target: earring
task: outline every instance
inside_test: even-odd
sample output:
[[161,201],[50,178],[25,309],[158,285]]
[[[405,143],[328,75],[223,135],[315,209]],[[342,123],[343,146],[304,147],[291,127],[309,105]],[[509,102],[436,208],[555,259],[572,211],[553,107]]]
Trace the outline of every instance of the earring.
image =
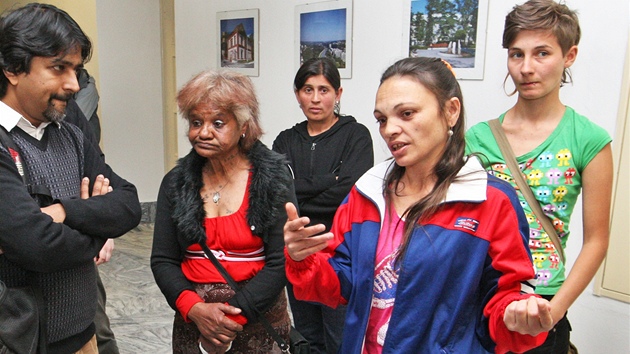
[[244,132],[241,136],[241,138],[246,138],[244,137],[246,136]]
[[336,115],[339,115],[340,111],[340,102],[338,101],[336,101],[334,105],[334,109],[333,110]]
[[510,97],[517,93],[517,88],[515,87],[513,91],[510,93],[509,94],[506,90],[506,84],[509,77],[509,73],[507,73],[503,83],[503,89],[505,94],[509,97]]
[[454,133],[451,126],[450,128],[449,126],[449,129],[447,133],[448,137],[450,138],[452,137]]

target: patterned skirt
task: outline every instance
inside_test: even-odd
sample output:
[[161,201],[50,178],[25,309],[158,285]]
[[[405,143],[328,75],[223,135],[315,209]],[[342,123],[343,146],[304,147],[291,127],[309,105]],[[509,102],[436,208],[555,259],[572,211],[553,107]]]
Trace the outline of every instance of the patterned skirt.
[[[243,325],[243,331],[238,333],[228,354],[281,353],[280,349],[261,323],[255,322]],[[173,326],[172,344],[173,354],[198,354],[200,333],[194,322],[185,322],[180,313],[176,310]],[[288,311],[286,295],[283,290],[269,310],[264,315],[281,337],[288,343],[291,323]],[[203,298],[206,303],[223,303],[233,297],[235,293],[227,284],[214,283],[210,284],[195,284],[195,289],[198,295]]]

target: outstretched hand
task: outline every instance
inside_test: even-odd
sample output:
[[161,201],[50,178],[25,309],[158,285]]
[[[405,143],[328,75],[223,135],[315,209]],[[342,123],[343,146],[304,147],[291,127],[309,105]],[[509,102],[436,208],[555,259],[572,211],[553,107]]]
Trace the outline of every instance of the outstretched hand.
[[521,334],[526,334],[535,336],[543,332],[547,332],[553,328],[554,322],[551,313],[551,304],[545,299],[532,296],[528,298],[510,303],[505,310],[503,319],[508,330],[517,332]]
[[330,232],[319,235],[316,235],[326,230],[325,226],[321,224],[311,226],[307,226],[311,220],[307,217],[299,217],[296,207],[291,203],[287,203],[285,206],[287,213],[288,219],[284,227],[284,239],[287,252],[292,260],[297,261],[301,261],[313,254],[325,248],[330,240],[333,238],[333,234]]

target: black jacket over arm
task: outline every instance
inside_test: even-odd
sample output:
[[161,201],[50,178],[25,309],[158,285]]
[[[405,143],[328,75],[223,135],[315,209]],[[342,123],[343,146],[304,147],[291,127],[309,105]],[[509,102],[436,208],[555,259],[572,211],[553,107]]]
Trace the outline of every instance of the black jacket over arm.
[[[284,205],[288,202],[295,202],[295,195],[289,170],[283,157],[268,148],[258,141],[247,155],[252,166],[252,177],[249,189],[249,206],[247,212],[247,221],[253,233],[263,239],[265,250],[265,266],[227,303],[241,309],[244,316],[251,322],[269,308],[286,285],[286,277],[284,269],[284,248],[283,227],[287,217]],[[206,160],[192,150],[163,178],[158,197],[151,263],[151,267],[156,281],[170,306],[177,311],[176,302],[181,293],[186,290],[194,291],[193,285],[182,272],[181,264],[188,246],[207,240],[204,224],[205,212],[200,194],[200,190],[203,184],[201,170]]]

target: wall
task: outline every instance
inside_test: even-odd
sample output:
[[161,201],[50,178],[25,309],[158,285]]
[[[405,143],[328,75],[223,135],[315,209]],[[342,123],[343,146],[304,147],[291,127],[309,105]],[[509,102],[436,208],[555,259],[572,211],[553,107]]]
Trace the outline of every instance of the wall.
[[164,173],[164,155],[161,68],[160,24],[159,0],[96,0],[96,9],[99,40],[101,116],[103,148],[107,161],[117,173],[136,185],[141,202],[152,202],[156,200],[160,182]]
[[[269,145],[279,132],[303,120],[292,90],[292,81],[297,68],[294,52],[296,43],[294,23],[295,5],[316,2],[305,0],[288,1],[240,0],[175,0],[177,83],[179,87],[196,73],[204,69],[216,67],[216,12],[258,8],[260,15],[260,75],[251,79],[257,88],[261,107],[261,118],[266,134],[262,140]],[[579,112],[589,117],[614,135],[623,63],[629,23],[629,8],[627,0],[609,0],[605,6],[591,0],[566,0],[569,6],[579,11],[583,33],[578,59],[572,70],[575,83],[562,89],[561,98]],[[388,156],[385,145],[381,141],[372,113],[374,99],[380,75],[387,66],[406,55],[404,32],[408,27],[409,0],[386,1],[374,0],[354,0],[353,77],[343,80],[342,113],[352,114],[370,129],[375,142],[375,160],[380,161]],[[461,81],[469,125],[495,117],[513,105],[516,99],[505,96],[502,85],[506,72],[506,53],[501,47],[501,36],[504,17],[514,5],[524,1],[492,0],[489,4],[484,79],[479,81]],[[630,353],[630,305],[606,298],[592,296],[592,287],[588,287],[571,309],[570,317],[574,327],[573,340],[583,353]],[[573,236],[568,245],[569,265],[573,262],[581,245],[581,216],[575,216],[572,225]],[[191,148],[184,137],[185,123],[179,120],[179,152],[181,156]]]
[[[298,67],[294,60],[294,5],[306,3],[306,1],[243,1],[235,2],[227,0],[209,2],[201,0],[182,0],[176,2],[177,78],[179,87],[199,70],[216,67],[216,12],[237,9],[260,8],[260,76],[251,78],[258,90],[263,127],[266,133],[263,139],[269,146],[280,131],[305,119],[299,108],[292,89],[293,78]],[[351,114],[370,128],[373,137],[378,137],[378,131],[372,115],[373,103],[380,73],[391,63],[402,55],[403,3],[399,1],[362,1],[360,7],[355,0],[354,23],[354,41],[355,55],[353,63],[353,79],[342,81],[344,92],[341,102],[341,112]],[[385,156],[386,147],[375,138],[377,161]],[[187,152],[191,147],[185,139],[180,139],[180,154]],[[389,19],[386,24],[378,24],[385,18]],[[185,123],[180,121],[180,128],[184,129]]]
[[[295,60],[294,46],[296,42],[294,25],[295,5],[304,4],[311,1],[218,0],[210,2],[202,0],[176,0],[175,4],[177,50],[177,85],[181,86],[193,75],[204,69],[216,67],[216,12],[256,8],[260,10],[260,75],[251,79],[257,87],[261,108],[261,118],[267,134],[262,140],[270,144],[279,132],[304,119],[292,91],[292,80],[298,66]],[[568,5],[580,11],[583,34],[578,60],[573,67],[575,84],[562,89],[562,99],[613,133],[619,92],[627,31],[609,31],[601,24],[602,18],[619,28],[628,28],[628,3],[624,0],[612,0],[602,10],[589,0],[572,0]],[[343,79],[342,113],[351,114],[370,128],[377,144],[375,153],[377,162],[388,156],[385,146],[378,142],[378,132],[372,116],[373,102],[380,75],[390,64],[406,55],[404,30],[408,27],[408,14],[409,0],[387,1],[362,0],[354,2],[353,74],[351,79]],[[484,80],[460,81],[465,95],[468,125],[491,118],[508,109],[514,102],[514,98],[507,97],[501,85],[507,72],[505,51],[501,47],[501,36],[504,16],[517,1],[490,1],[488,16],[485,71]],[[190,149],[182,131],[186,125],[180,121],[180,156]]]

